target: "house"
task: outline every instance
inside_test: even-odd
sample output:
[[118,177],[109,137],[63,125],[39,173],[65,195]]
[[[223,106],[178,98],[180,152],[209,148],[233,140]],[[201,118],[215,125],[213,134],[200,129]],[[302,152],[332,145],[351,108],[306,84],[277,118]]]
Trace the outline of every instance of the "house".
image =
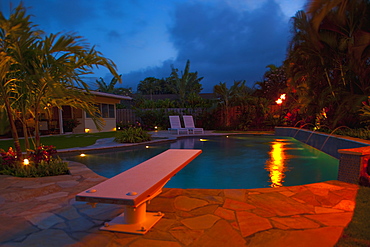
[[[69,106],[63,106],[62,109],[54,108],[51,113],[52,116],[48,118],[45,115],[44,120],[40,120],[40,132],[43,134],[60,134],[72,132],[73,133],[94,133],[99,132],[94,123],[91,117],[84,111],[80,109],[73,108]],[[128,96],[117,95],[106,93],[94,91],[89,91],[94,95],[96,104],[100,111],[105,124],[101,132],[116,131],[116,104],[123,100],[131,100],[132,98]],[[78,121],[78,125],[74,128],[70,128],[72,123]],[[62,128],[59,126],[63,126]]]

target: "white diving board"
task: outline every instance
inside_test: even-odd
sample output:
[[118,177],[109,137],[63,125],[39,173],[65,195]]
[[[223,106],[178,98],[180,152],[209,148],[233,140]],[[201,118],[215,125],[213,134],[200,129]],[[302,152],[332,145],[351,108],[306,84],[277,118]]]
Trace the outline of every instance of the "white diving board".
[[124,205],[124,213],[114,219],[99,229],[103,230],[139,234],[144,234],[163,217],[163,213],[152,213],[146,212],[146,202],[152,199],[161,193],[164,185],[177,173],[184,167],[201,154],[202,150],[186,149],[170,149],[130,169],[119,174],[76,195],[76,201],[83,201],[94,204],[98,203],[117,204]]

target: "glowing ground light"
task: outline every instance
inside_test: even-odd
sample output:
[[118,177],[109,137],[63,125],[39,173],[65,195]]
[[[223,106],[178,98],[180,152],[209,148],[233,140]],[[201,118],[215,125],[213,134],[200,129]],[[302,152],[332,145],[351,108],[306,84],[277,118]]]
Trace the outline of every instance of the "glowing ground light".
[[150,146],[146,146],[147,150],[149,147]]
[[201,143],[202,142],[210,141],[208,139],[200,139]]
[[87,128],[83,131],[85,131],[85,133],[89,133],[90,131],[91,130]]
[[24,159],[23,164],[25,165],[29,165],[29,160],[28,159]]
[[83,153],[79,155],[81,156],[79,157],[85,157],[87,155]]

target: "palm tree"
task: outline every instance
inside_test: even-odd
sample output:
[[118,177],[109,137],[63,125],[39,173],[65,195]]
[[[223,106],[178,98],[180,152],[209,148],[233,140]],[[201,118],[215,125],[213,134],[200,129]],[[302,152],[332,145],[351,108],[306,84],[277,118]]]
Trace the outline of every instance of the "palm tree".
[[[22,152],[19,141],[15,120],[18,112],[13,107],[14,103],[21,101],[22,96],[26,87],[20,87],[18,86],[21,81],[16,76],[23,72],[19,68],[19,64],[28,60],[23,56],[28,54],[22,52],[37,41],[41,32],[41,31],[35,29],[31,22],[29,21],[30,17],[25,15],[25,10],[20,4],[7,20],[0,11],[0,91],[1,102],[6,110],[17,156],[18,161],[22,159]],[[26,106],[25,102],[17,105],[22,105],[23,110]]]
[[190,62],[188,59],[185,67],[184,72],[181,73],[181,77],[178,72],[178,71],[179,70],[172,67],[172,72],[170,78],[168,78],[172,87],[173,92],[179,95],[180,104],[183,106],[185,105],[186,98],[188,94],[192,93],[196,93],[198,94],[201,92],[202,88],[200,81],[204,78],[202,77],[198,78],[198,73],[196,72],[190,72]]
[[[331,0],[327,1],[311,0],[308,5],[308,12],[311,16],[311,23],[316,33],[328,34],[336,37],[337,42],[336,46],[339,48],[335,50],[343,54],[338,63],[341,70],[344,66],[346,71],[341,71],[342,84],[346,84],[345,78],[347,73],[353,76],[352,70],[358,78],[357,81],[354,77],[350,78],[348,87],[351,93],[358,93],[369,94],[369,76],[368,62],[370,43],[370,31],[368,28],[370,2],[365,0]],[[346,61],[344,65],[342,61]],[[333,51],[332,55],[336,54]]]
[[122,75],[119,75],[119,79],[115,77],[113,77],[108,85],[106,83],[102,77],[99,78],[99,80],[96,80],[98,87],[97,91],[101,92],[110,93],[114,94],[116,90],[115,86],[117,83],[117,82],[121,81],[121,79]]
[[[370,93],[368,57],[370,56],[370,33],[367,26],[370,15],[370,2],[363,0],[346,1],[342,0],[331,0],[327,1],[311,0],[308,5],[308,14],[302,11],[297,13],[293,20],[293,38],[291,42],[286,63],[290,77],[289,83],[296,96],[296,102],[301,105],[300,109],[306,110],[308,115],[315,115],[322,111],[323,107],[332,109],[329,118],[333,127],[342,122],[346,114],[355,112],[360,103],[356,99],[360,99]],[[351,99],[351,104],[347,99]]]
[[2,66],[0,70],[3,74],[1,76],[2,91],[0,95],[6,108],[9,120],[15,126],[11,126],[17,155],[22,156],[13,116],[16,111],[25,116],[28,112],[35,118],[35,145],[40,146],[39,125],[39,117],[42,112],[54,106],[59,107],[64,104],[85,110],[90,114],[98,127],[104,124],[99,116],[89,93],[88,85],[79,78],[87,74],[91,74],[94,67],[103,66],[109,69],[115,78],[120,78],[112,61],[103,57],[101,53],[90,47],[81,37],[70,34],[51,34],[41,39],[38,31],[33,31],[34,27],[25,14],[25,8],[20,4],[8,20],[0,14],[0,49],[3,53]]
[[215,85],[213,90],[219,100],[219,102],[218,102],[221,107],[223,114],[224,123],[227,128],[231,125],[230,116],[230,107],[234,105],[240,98],[239,95],[244,93],[246,88],[245,87],[245,81],[234,81],[234,84],[228,89],[225,83],[220,82],[218,85]]

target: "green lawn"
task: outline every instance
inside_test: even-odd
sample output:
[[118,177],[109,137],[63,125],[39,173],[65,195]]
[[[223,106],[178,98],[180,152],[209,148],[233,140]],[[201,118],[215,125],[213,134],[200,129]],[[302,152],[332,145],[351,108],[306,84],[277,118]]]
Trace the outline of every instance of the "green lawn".
[[[41,143],[44,145],[52,145],[59,149],[63,149],[77,147],[83,147],[87,146],[92,145],[99,139],[105,138],[114,137],[116,132],[112,131],[112,132],[91,133],[81,134],[58,135],[48,136],[41,136]],[[10,146],[14,148],[14,144],[13,140],[0,140],[0,149],[8,150]],[[21,139],[20,141],[23,151],[24,149],[24,139]]]

